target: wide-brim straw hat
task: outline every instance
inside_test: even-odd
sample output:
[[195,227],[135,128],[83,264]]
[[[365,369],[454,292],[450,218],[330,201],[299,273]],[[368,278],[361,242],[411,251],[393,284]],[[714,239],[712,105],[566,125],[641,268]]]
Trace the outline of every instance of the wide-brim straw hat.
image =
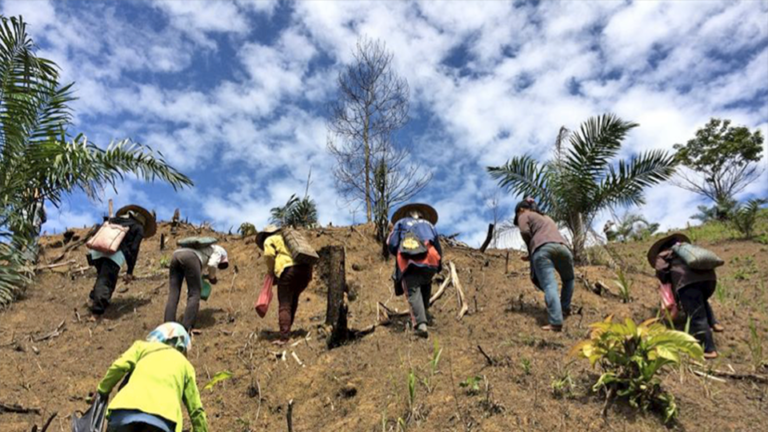
[[271,224],[266,226],[263,230],[258,233],[256,237],[256,242],[259,248],[263,250],[265,241],[268,236],[275,233],[280,232],[281,228],[275,225]]
[[406,217],[408,217],[410,212],[417,211],[422,215],[424,219],[428,221],[434,225],[437,224],[438,218],[438,212],[431,206],[424,203],[412,203],[401,206],[393,215],[391,221],[393,224]]
[[670,235],[660,239],[653,244],[649,250],[647,256],[648,262],[654,268],[656,259],[659,254],[664,246],[674,240],[683,243],[691,243],[690,239],[685,234],[679,233],[674,233]]
[[122,216],[131,211],[140,215],[144,220],[143,224],[144,232],[144,238],[148,238],[153,236],[157,230],[157,225],[156,221],[155,216],[146,209],[140,206],[136,205],[128,205],[119,209],[116,214],[116,218]]

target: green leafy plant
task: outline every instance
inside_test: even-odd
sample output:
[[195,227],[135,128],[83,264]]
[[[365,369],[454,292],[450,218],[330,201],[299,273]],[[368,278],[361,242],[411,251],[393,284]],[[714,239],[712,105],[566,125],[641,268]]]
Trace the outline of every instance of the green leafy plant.
[[58,66],[50,60],[37,56],[35,44],[26,32],[27,26],[21,17],[0,17],[0,192],[0,262],[0,306],[7,304],[21,294],[29,282],[30,270],[36,262],[38,249],[37,241],[44,218],[45,204],[60,205],[65,195],[81,190],[93,198],[106,186],[114,186],[129,172],[146,181],[162,180],[176,189],[194,184],[190,179],[166,163],[161,154],[128,139],[114,142],[103,148],[92,143],[83,135],[71,133],[72,113],[69,103],[74,99],[72,84],[60,84]]
[[530,375],[531,373],[532,367],[532,363],[530,359],[526,358],[522,358],[521,361],[521,368],[522,368],[525,375]]
[[160,258],[159,265],[162,268],[170,268],[171,258],[167,256],[164,256]]
[[229,371],[220,371],[213,376],[209,382],[204,385],[203,390],[212,390],[215,385],[220,382],[231,378],[234,375]]
[[480,384],[483,380],[483,376],[471,376],[460,383],[460,387],[465,388],[468,395],[477,395],[480,391]]
[[616,273],[617,279],[614,283],[615,283],[619,290],[619,294],[623,302],[626,303],[631,302],[631,290],[633,283],[627,276],[623,268],[619,267]]
[[715,291],[715,296],[717,300],[721,303],[725,303],[728,297],[729,291],[730,291],[729,286],[725,283],[726,282],[722,280],[718,282]]
[[615,323],[610,315],[606,320],[591,325],[590,338],[579,343],[571,350],[571,354],[588,359],[592,366],[600,365],[603,372],[593,387],[594,391],[605,391],[607,403],[616,396],[626,398],[631,406],[645,411],[652,408],[659,409],[663,412],[665,423],[676,417],[678,412],[673,396],[662,390],[658,375],[665,367],[680,364],[683,356],[687,355],[699,360],[703,359],[703,349],[696,339],[689,334],[667,328],[654,318],[637,325],[634,321],[628,318],[622,323]]
[[257,230],[255,226],[251,223],[247,222],[243,222],[238,229],[238,231],[242,237],[243,238],[253,236],[257,234]]
[[572,248],[576,262],[584,262],[587,237],[597,214],[612,205],[635,205],[644,203],[643,189],[669,179],[674,174],[675,164],[673,156],[659,150],[644,152],[628,160],[615,160],[621,150],[622,142],[630,130],[638,126],[636,123],[625,121],[611,113],[591,118],[582,124],[579,131],[572,133],[562,127],[556,141],[554,158],[542,164],[531,155],[513,157],[505,165],[486,168],[491,176],[499,181],[499,185],[518,195],[535,197],[541,210],[566,227],[572,234]]
[[763,366],[765,362],[763,347],[763,342],[756,323],[751,317],[749,326],[750,336],[748,341],[753,367],[757,369]]
[[553,377],[551,384],[553,395],[557,398],[561,398],[565,396],[570,395],[575,387],[575,383],[569,371],[565,370],[561,375],[557,377]]

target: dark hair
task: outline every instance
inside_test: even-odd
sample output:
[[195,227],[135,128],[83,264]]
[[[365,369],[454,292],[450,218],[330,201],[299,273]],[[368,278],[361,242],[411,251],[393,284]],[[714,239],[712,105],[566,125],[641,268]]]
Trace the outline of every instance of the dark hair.
[[516,227],[518,224],[518,212],[522,209],[526,209],[537,213],[542,214],[538,207],[538,206],[534,199],[530,197],[526,197],[526,198],[518,203],[515,208],[515,214],[513,222]]

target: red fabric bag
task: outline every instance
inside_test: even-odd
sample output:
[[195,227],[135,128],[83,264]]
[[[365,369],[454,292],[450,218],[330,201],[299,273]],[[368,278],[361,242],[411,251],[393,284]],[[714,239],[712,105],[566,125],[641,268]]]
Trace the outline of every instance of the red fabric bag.
[[267,314],[268,308],[273,296],[272,289],[274,282],[274,276],[268,273],[266,274],[264,279],[262,288],[256,303],[255,306],[256,311],[261,318],[262,318]]
[[661,297],[661,303],[662,309],[670,319],[675,320],[678,314],[678,308],[676,300],[673,292],[672,285],[668,283],[663,285],[663,283],[659,285],[659,293]]

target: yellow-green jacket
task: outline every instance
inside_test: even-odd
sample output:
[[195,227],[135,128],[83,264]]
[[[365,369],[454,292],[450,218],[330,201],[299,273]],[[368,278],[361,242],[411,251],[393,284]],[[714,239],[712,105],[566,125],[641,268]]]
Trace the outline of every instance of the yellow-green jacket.
[[183,421],[181,403],[183,401],[188,411],[193,427],[193,432],[208,432],[206,415],[203,409],[195,378],[194,368],[184,355],[170,346],[157,342],[136,341],[122,356],[111,365],[98,387],[98,391],[103,394],[108,394],[123,377],[127,373],[133,371],[128,383],[116,396],[108,406],[108,417],[112,410],[135,410],[162,417],[176,423],[175,432],[182,432]]
[[281,234],[275,234],[268,237],[264,242],[264,254],[267,270],[278,278],[280,277],[285,268],[296,265],[289,250],[286,246],[283,238]]

